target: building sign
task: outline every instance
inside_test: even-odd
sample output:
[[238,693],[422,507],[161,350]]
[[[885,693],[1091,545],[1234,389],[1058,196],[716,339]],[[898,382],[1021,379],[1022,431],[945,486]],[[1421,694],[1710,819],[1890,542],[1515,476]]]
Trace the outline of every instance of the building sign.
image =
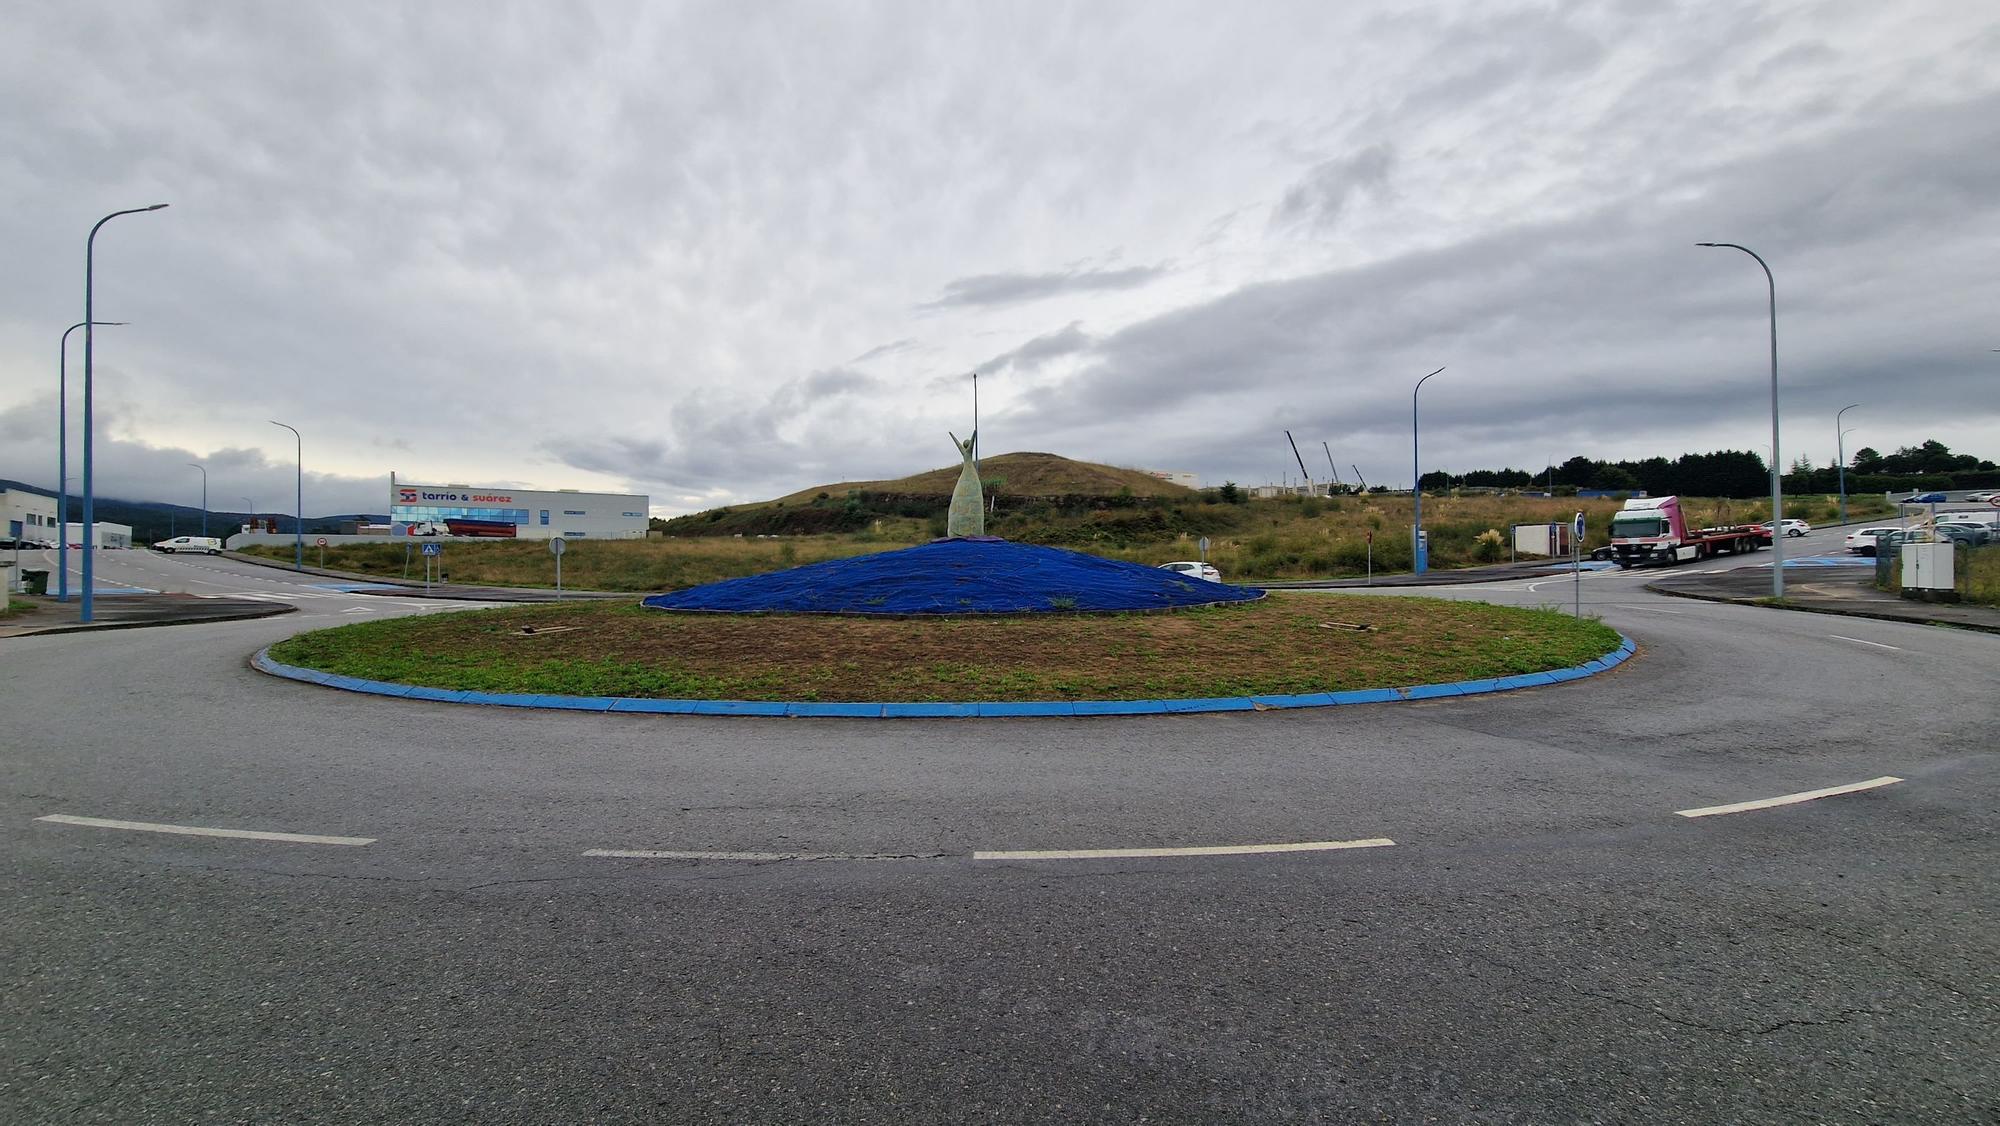
[[473,492],[424,486],[398,486],[395,504],[412,505],[439,503],[475,503],[514,504],[513,494]]

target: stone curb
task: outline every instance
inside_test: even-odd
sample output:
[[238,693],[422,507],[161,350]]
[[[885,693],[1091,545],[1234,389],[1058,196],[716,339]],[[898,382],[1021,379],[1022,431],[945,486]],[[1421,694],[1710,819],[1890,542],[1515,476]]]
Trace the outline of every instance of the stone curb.
[[1483,680],[1339,692],[1173,700],[922,703],[918,702],[851,703],[681,700],[490,693],[435,689],[348,677],[286,665],[270,658],[268,646],[251,657],[251,667],[272,676],[358,693],[437,702],[575,711],[722,716],[892,718],[1090,717],[1255,711],[1399,702],[1476,695],[1563,683],[1596,675],[1622,664],[1636,653],[1635,642],[1621,634],[1621,646],[1604,656],[1572,668]]

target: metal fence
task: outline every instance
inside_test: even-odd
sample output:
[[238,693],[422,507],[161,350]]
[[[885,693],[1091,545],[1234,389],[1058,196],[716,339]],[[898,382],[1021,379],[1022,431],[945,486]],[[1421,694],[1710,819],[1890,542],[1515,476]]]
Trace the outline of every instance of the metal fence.
[[[1936,601],[1961,601],[2000,606],[2000,544],[1976,546],[1957,540],[1953,544],[1952,577],[1951,589],[1923,593],[1911,592],[1910,596]],[[1881,590],[1894,593],[1902,592],[1903,571],[1900,544],[1878,550],[1875,559],[1875,586]]]

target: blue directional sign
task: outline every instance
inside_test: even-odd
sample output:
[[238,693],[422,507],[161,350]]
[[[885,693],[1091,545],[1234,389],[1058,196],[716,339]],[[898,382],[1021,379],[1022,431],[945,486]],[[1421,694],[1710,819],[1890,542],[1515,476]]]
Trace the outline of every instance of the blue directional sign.
[[426,556],[441,556],[444,545],[436,543],[427,543],[422,545],[421,550],[422,554]]
[[1574,536],[1576,541],[1580,543],[1585,538],[1585,514],[1580,511],[1575,514],[1574,523]]

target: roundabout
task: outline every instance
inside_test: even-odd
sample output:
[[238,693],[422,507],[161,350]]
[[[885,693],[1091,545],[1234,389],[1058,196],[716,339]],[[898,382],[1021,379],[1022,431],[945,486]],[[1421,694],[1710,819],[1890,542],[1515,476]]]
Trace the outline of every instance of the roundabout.
[[[327,691],[253,671],[248,655],[321,627],[429,609],[285,582],[284,571],[137,558],[154,571],[117,576],[165,590],[184,574],[231,594],[256,581],[302,610],[276,619],[6,642],[10,700],[89,686],[91,729],[42,707],[13,710],[5,752],[13,1042],[6,1106],[18,1121],[193,1117],[225,1100],[245,1119],[567,1119],[586,1106],[597,1120],[1273,1119],[1467,1120],[1501,1107],[1520,1119],[1760,1119],[1972,1121],[1997,1095],[1991,1067],[1999,775],[1980,701],[2000,689],[2000,651],[1990,636],[1657,597],[1616,571],[1583,577],[1584,609],[1645,649],[1613,675],[1498,694],[1255,714],[868,724],[473,707]],[[1565,580],[1419,592],[1533,609],[1570,592]],[[1328,623],[1359,619],[1359,599],[1299,593]]]
[[628,712],[853,717],[1121,715],[1317,707],[1458,696],[1567,682],[1614,667],[1633,654],[1632,642],[1600,624],[1550,612],[1434,599],[1349,597],[1332,613],[1322,596],[1260,593],[1258,602],[1164,614],[994,616],[877,620],[775,615],[669,615],[621,603],[523,607],[349,625],[295,636],[256,656],[256,668],[289,679],[374,694],[445,702]]

